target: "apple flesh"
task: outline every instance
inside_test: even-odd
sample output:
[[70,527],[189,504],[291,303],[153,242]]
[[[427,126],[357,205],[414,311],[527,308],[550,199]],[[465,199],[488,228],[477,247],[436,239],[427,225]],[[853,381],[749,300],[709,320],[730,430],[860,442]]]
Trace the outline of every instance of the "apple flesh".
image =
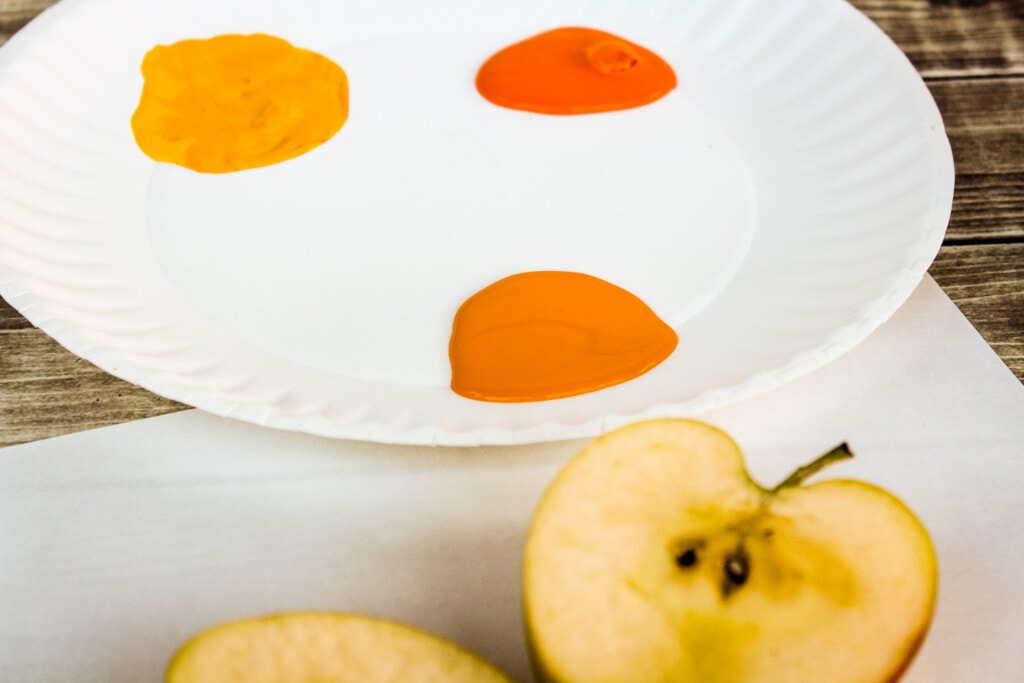
[[441,638],[396,622],[353,614],[306,612],[274,615],[233,621],[200,633],[184,645],[171,660],[166,680],[172,683],[512,683],[505,675],[479,657]]
[[900,500],[874,485],[845,479],[803,485],[803,480],[831,461],[852,455],[842,446],[771,490],[758,485],[748,475],[740,448],[723,432],[699,421],[667,419],[637,423],[602,436],[573,458],[549,486],[537,508],[529,530],[524,559],[525,620],[535,672],[540,681],[563,683],[687,682],[872,683],[898,680],[922,642],[933,615],[938,577],[935,552],[924,526]]

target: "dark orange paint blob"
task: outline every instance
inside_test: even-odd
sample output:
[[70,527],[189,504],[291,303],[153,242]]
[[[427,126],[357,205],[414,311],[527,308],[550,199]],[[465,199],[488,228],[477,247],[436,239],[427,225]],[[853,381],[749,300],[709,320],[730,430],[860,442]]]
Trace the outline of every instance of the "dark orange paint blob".
[[476,85],[480,94],[494,104],[513,109],[546,114],[569,115],[614,111],[640,107],[656,101],[676,87],[677,79],[673,68],[655,53],[615,35],[590,28],[564,27],[542,33],[507,47],[495,54],[482,65],[477,74]]
[[138,107],[130,120],[137,144],[153,160],[172,163],[203,173],[223,173],[266,166],[297,157],[327,141],[342,127],[348,115],[348,85],[346,73],[334,62],[318,53],[295,47],[283,39],[263,34],[245,35],[228,34],[206,39],[194,39],[153,47],[144,57],[142,68],[144,83]]
[[453,391],[463,396],[481,401],[510,402],[540,401],[583,394],[634,379],[658,365],[674,351],[678,342],[677,334],[634,294],[601,279],[580,273],[557,271],[536,271],[514,275],[495,282],[467,299],[455,315],[449,347]]

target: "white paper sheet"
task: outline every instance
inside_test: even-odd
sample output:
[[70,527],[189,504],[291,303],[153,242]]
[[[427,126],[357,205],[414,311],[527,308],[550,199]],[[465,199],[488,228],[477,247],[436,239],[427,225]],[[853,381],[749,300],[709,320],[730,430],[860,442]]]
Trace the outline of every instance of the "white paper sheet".
[[[357,611],[393,617],[434,631],[486,656],[522,681],[529,681],[520,614],[520,551],[530,514],[547,481],[583,442],[472,449],[400,447],[326,439],[275,431],[190,411],[1,450],[0,455],[0,682],[158,682],[171,653],[189,634],[223,620],[283,610],[314,609]],[[1020,568],[1024,562],[1024,459],[1024,389],[938,288],[927,278],[897,315],[855,350],[826,367],[770,394],[701,417],[728,430],[744,447],[754,476],[771,483],[841,440],[848,440],[858,456],[823,475],[861,478],[881,484],[906,500],[929,527],[937,547],[942,574],[939,605],[931,633],[906,682],[1024,681],[1024,588]]]

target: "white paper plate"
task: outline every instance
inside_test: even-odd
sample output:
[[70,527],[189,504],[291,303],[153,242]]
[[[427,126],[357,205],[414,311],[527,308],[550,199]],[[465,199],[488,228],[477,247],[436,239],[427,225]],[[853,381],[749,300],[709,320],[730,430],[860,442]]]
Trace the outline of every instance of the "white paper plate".
[[[916,71],[882,31],[842,0],[747,1],[473,2],[466,0],[358,2],[64,0],[13,38],[0,53],[0,291],[25,316],[75,353],[120,377],[184,403],[259,424],[329,436],[402,443],[502,444],[588,436],[638,417],[696,414],[764,391],[821,366],[857,344],[901,305],[934,259],[948,220],[953,188],[953,163],[940,115]],[[142,88],[139,64],[151,46],[187,38],[262,31],[328,55],[350,76],[350,119],[334,139],[298,159],[263,169],[210,177],[150,161],[135,145],[128,122]],[[450,392],[447,344],[453,313],[467,296],[506,274],[533,269],[581,270],[621,285],[640,296],[680,334],[680,347],[669,360],[637,380],[592,394],[555,401],[513,405],[473,402]],[[500,109],[479,98],[472,83],[477,68],[491,53],[518,39],[565,24],[605,29],[653,49],[673,65],[681,85],[662,100],[642,109],[584,117],[550,117]]]

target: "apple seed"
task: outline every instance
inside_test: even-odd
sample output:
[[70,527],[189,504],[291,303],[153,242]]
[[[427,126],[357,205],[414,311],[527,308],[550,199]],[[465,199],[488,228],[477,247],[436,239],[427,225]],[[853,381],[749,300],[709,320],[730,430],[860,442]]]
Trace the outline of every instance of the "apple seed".
[[726,556],[723,568],[724,574],[721,589],[723,598],[727,598],[746,583],[749,577],[750,567],[749,557],[743,545],[738,545],[736,550]]
[[690,568],[696,565],[698,558],[697,553],[695,548],[690,547],[685,549],[683,552],[677,554],[675,559],[677,565],[681,568]]

